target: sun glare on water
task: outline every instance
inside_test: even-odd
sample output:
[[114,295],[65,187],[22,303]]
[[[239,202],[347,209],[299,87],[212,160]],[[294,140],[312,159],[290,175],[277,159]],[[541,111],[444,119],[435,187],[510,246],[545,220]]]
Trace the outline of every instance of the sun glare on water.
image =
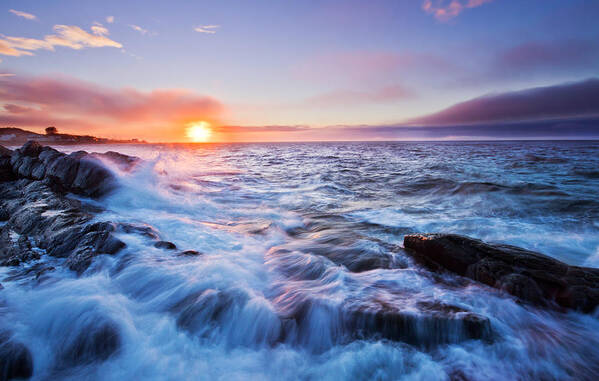
[[210,123],[203,121],[198,122],[194,122],[187,125],[186,134],[188,138],[195,142],[208,142],[212,132]]

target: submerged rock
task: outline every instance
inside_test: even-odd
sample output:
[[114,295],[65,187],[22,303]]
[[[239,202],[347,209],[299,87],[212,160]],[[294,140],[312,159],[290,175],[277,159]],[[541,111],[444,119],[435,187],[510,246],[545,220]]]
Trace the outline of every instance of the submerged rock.
[[112,322],[103,322],[99,324],[93,323],[81,329],[77,335],[67,338],[62,347],[59,358],[59,363],[70,366],[103,361],[115,354],[121,346],[121,338],[118,328]]
[[585,312],[592,312],[599,303],[599,269],[571,266],[542,254],[509,245],[495,244],[488,244],[478,240],[463,236],[451,234],[419,234],[405,236],[404,245],[407,250],[430,267],[441,268],[472,279],[490,286],[501,289],[527,302],[541,306],[556,305]]
[[33,373],[33,359],[31,353],[27,347],[21,343],[15,341],[5,332],[0,332],[0,380],[25,379],[30,378]]
[[154,247],[167,250],[176,250],[177,248],[177,246],[173,243],[169,241],[159,241],[154,244]]

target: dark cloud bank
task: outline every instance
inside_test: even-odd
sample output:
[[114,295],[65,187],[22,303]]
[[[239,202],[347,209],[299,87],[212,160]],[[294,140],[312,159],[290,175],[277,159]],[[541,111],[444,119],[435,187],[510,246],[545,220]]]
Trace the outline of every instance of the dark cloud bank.
[[423,138],[428,139],[457,138],[568,138],[599,139],[599,79],[593,78],[584,81],[483,96],[457,104],[435,113],[411,120],[404,124],[393,126],[370,127],[368,132],[382,138],[405,139]]

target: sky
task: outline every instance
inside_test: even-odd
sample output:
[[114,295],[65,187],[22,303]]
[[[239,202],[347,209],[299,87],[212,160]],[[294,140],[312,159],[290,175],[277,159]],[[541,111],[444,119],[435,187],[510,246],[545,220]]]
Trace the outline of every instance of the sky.
[[[118,0],[2,0],[0,7],[0,126],[11,126],[40,131],[51,125],[63,132],[118,138],[137,138],[158,142],[194,140],[194,136],[210,141],[387,140],[518,138],[599,138],[599,1],[579,0],[301,0],[279,1],[245,0]],[[209,133],[189,134],[189,128],[208,125]]]

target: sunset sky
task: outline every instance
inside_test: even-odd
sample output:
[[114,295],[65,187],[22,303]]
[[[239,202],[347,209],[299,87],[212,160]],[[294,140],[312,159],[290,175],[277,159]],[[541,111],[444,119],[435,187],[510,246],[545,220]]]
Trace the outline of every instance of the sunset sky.
[[12,126],[39,131],[50,124],[65,132],[120,138],[140,138],[152,141],[190,141],[189,125],[210,126],[209,136],[200,139],[215,141],[253,141],[435,139],[535,137],[599,137],[599,1],[565,0],[428,0],[292,1],[36,0],[2,0],[0,7],[0,126]]

